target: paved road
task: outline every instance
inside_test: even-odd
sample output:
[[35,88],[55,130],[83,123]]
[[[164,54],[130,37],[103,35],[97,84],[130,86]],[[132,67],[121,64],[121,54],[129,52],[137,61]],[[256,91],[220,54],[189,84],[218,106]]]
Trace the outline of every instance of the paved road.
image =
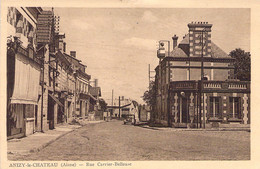
[[16,160],[53,160],[57,161],[64,160],[72,160],[89,161],[93,160],[97,161],[102,160],[117,161],[154,160],[250,160],[250,133],[243,131],[177,131],[173,129],[159,130],[154,130],[128,125],[122,125],[122,121],[112,121],[96,124],[89,124],[62,137],[39,152],[30,154],[29,156],[21,156],[17,157],[13,156]]

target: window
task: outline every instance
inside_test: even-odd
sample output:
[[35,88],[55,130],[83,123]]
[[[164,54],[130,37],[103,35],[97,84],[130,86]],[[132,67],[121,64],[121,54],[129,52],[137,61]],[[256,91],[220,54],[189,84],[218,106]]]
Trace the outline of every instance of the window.
[[25,117],[28,118],[34,118],[34,112],[35,108],[34,105],[26,104],[24,104],[25,110]]
[[221,118],[222,114],[221,116],[220,109],[220,98],[218,97],[210,97],[210,117],[216,117]]
[[241,105],[240,101],[241,103],[240,99],[241,101],[240,97],[230,97],[229,100],[230,113],[230,117],[233,118],[241,119],[241,110],[240,105]]

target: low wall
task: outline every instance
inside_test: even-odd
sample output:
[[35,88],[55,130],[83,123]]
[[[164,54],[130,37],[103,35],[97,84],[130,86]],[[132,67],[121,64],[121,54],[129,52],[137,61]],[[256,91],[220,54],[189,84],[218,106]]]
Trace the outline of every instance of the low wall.
[[34,118],[28,118],[25,120],[26,122],[25,135],[27,136],[33,134],[34,132]]

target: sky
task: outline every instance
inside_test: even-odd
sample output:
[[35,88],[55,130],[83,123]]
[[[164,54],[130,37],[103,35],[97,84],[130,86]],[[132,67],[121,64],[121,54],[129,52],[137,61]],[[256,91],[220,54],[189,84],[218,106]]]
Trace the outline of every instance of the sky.
[[182,40],[183,36],[188,33],[188,29],[187,24],[196,21],[213,23],[212,30],[212,41],[227,53],[236,48],[242,48],[243,50],[250,51],[250,9],[233,9],[223,8],[205,9],[199,8],[195,9],[189,8],[96,8],[54,8],[55,15],[60,16],[60,32],[66,33],[67,53],[72,50],[77,52],[77,58],[81,60],[83,64],[87,65],[86,73],[91,75],[91,80],[98,79],[98,84],[101,88],[102,96],[109,105],[111,102],[113,88],[114,92],[114,98],[121,96],[135,100],[140,104],[144,103],[141,97],[148,88],[149,81],[148,74],[148,64],[150,64],[152,71],[157,66],[159,61],[156,55],[159,40],[170,40],[172,46],[172,37],[175,33],[179,37],[178,42]]

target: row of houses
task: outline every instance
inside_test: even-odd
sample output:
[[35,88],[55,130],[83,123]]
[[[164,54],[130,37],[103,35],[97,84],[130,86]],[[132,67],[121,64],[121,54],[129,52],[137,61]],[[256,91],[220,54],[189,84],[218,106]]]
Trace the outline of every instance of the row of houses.
[[161,41],[157,55],[159,59],[159,63],[155,70],[156,72],[155,82],[156,90],[156,104],[153,108],[155,113],[152,116],[153,121],[160,123],[166,126],[177,127],[208,127],[233,124],[244,125],[250,125],[250,81],[239,81],[234,74],[234,62],[236,61],[227,54],[212,41],[211,36],[211,30],[213,25],[206,22],[193,22],[188,24],[188,32],[179,43],[176,35],[172,37],[173,50],[170,52],[170,47],[165,51],[166,45],[170,46],[170,41]]
[[86,73],[86,66],[76,57],[76,51],[70,51],[68,54],[66,50],[65,33],[59,32],[59,17],[54,15],[54,9],[46,11],[39,7],[8,7],[7,20],[7,89],[7,135],[8,139],[21,137],[29,135],[39,131],[43,132],[50,129],[54,129],[57,125],[70,122],[75,118],[83,118],[94,117],[100,109],[99,103],[99,99],[101,95],[101,88],[97,86],[97,79],[93,86],[90,84],[91,76]]

